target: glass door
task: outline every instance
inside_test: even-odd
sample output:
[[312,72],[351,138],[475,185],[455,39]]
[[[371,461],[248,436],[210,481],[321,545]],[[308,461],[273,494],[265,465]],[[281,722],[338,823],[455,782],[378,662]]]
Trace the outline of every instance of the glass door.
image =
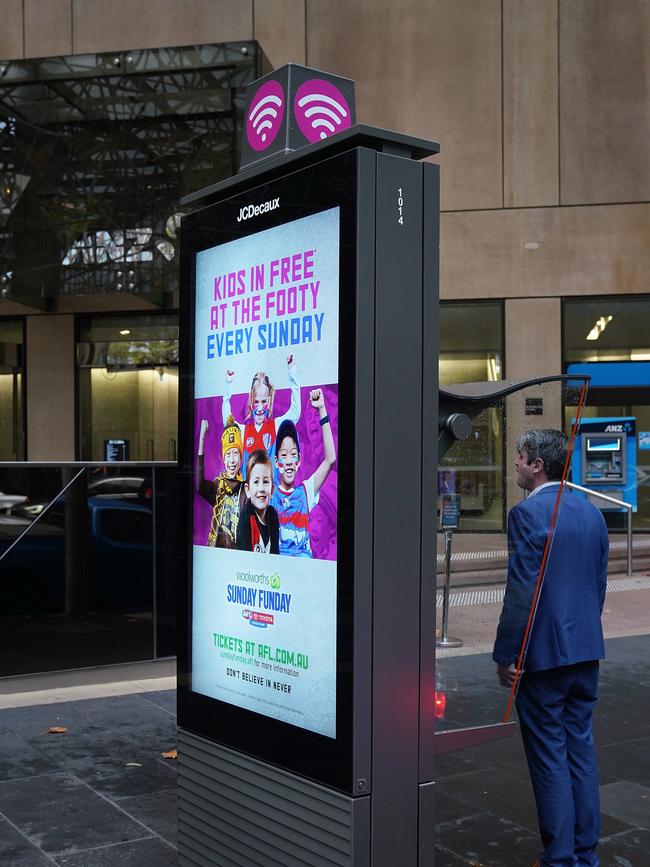
[[[510,557],[518,558],[531,556],[528,549],[519,553],[505,534],[462,534],[467,524],[474,519],[463,506],[464,490],[440,492],[436,608],[435,710],[437,741],[436,752],[444,752],[505,735],[506,730],[480,731],[484,727],[497,726],[511,718],[511,695],[497,683],[492,654],[504,602]],[[456,453],[466,456],[467,443],[473,441],[472,463],[483,466],[492,460],[492,433],[484,421],[488,413],[498,411],[506,437],[507,455],[501,506],[509,510],[520,502],[527,494],[515,469],[518,436],[531,429],[560,428],[563,405],[575,415],[581,415],[584,404],[581,381],[536,383],[506,396],[494,407],[485,410],[474,418],[469,438],[450,447],[441,466],[448,466]],[[522,624],[518,624],[516,654],[521,653],[527,634],[525,627],[530,616],[530,629],[534,628],[537,587],[541,593],[549,564],[554,569],[553,547],[556,531],[561,534],[565,512],[560,507],[565,488],[559,486],[551,492],[552,516],[547,524],[540,524],[535,541],[535,556],[528,561],[527,582],[519,598]],[[563,453],[563,471],[568,467]],[[458,736],[444,737],[455,732]]]
[[83,321],[80,326],[77,359],[79,372],[80,456],[82,460],[122,460],[145,461],[176,460],[178,387],[178,325],[176,316],[97,317]]

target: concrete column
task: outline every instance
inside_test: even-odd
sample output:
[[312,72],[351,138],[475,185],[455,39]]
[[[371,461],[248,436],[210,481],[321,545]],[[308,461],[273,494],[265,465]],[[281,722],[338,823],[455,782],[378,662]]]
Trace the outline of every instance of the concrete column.
[[559,3],[559,33],[561,204],[593,204],[647,201],[650,197],[650,113],[648,109],[648,35],[650,31],[650,6],[646,0],[627,0],[623,3],[613,3],[606,0],[573,0]]
[[55,55],[67,55],[72,53],[72,3],[68,0],[23,0],[24,16],[24,37],[25,57],[45,57]]
[[304,0],[254,0],[254,26],[253,37],[262,45],[264,73],[290,62],[304,65],[306,63],[305,52],[306,41],[305,28],[306,9]]
[[4,0],[0,4],[0,57],[5,60],[23,57],[23,40],[24,36],[23,25],[23,0]]
[[[505,341],[506,379],[519,380],[561,373],[561,298],[532,298],[528,299],[508,299],[505,303]],[[517,393],[506,399],[506,493],[508,509],[521,500],[522,493],[514,481],[515,441],[522,430],[533,428],[562,428],[562,389],[560,384],[553,383]],[[526,415],[526,397],[541,398],[543,410],[541,415]]]
[[442,151],[435,161],[441,164],[441,210],[502,208],[502,88],[501,1],[497,0],[411,0],[399,3],[394,0],[308,0],[306,8],[306,57],[308,65],[355,79],[358,121],[442,142]]
[[70,315],[34,315],[26,318],[26,396],[27,418],[27,460],[71,461],[75,459],[75,350],[74,317]]
[[559,204],[558,87],[557,0],[505,0],[503,7],[503,47],[504,207],[526,207]]

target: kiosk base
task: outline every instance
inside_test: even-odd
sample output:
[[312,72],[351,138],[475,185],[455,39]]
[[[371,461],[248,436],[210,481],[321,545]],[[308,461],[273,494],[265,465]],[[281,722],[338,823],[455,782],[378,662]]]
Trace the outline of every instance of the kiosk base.
[[332,864],[368,867],[370,860],[370,797],[350,797],[287,772],[179,728],[178,733],[178,854],[181,867],[200,865],[252,865],[285,867]]

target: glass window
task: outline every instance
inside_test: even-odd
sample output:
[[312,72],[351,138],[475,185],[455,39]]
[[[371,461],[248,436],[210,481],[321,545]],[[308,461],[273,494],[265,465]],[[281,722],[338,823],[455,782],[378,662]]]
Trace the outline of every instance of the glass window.
[[101,509],[101,531],[105,541],[126,545],[152,545],[152,525],[151,512],[140,512],[122,509],[109,509]]
[[0,81],[0,296],[42,308],[54,297],[126,292],[166,306],[178,286],[177,236],[182,196],[233,174],[237,166],[241,108],[247,84],[258,77],[259,53],[255,42],[241,42],[5,61]]
[[[91,487],[101,481],[111,482],[125,468],[101,466],[82,470],[73,464],[38,466],[26,462],[0,467],[0,542],[2,593],[0,628],[3,651],[0,655],[0,677],[152,659],[158,647],[168,654],[175,654],[176,578],[178,570],[178,534],[171,516],[179,497],[167,504],[163,495],[160,508],[153,509],[152,498],[128,499],[118,493],[110,499],[90,494]],[[176,477],[175,467],[163,467],[140,479],[152,485],[154,473],[161,472],[164,491],[176,491],[164,486],[168,476]]]
[[[650,390],[648,386],[650,380],[650,296],[602,296],[565,301],[563,307],[563,338],[564,370],[570,373],[572,365],[581,365],[581,371],[592,376],[584,414],[585,419],[633,418],[635,430],[635,480],[626,486],[626,500],[633,487],[637,502],[637,510],[632,517],[634,530],[650,531]],[[611,530],[624,529],[625,513],[618,511],[605,511],[605,518]],[[569,431],[574,413],[574,407],[565,407],[565,430]]]
[[[136,461],[177,460],[178,358],[178,319],[175,315],[94,317],[80,320],[77,350],[80,426],[80,459],[85,460],[109,460],[120,459]],[[120,442],[120,449],[115,448],[115,442]]]
[[564,305],[563,328],[564,362],[650,361],[650,296],[624,297],[602,296],[602,297],[565,301]]
[[[503,458],[504,438],[504,417],[502,408],[496,407],[483,411],[473,422],[471,435],[467,440],[455,444],[446,455],[439,468],[439,492],[460,494],[461,519],[459,529],[473,531],[481,530],[502,531],[504,526]],[[503,310],[501,302],[472,302],[468,303],[442,303],[440,307],[439,360],[440,386],[479,381],[495,381],[503,379]]]
[[24,369],[23,359],[24,337],[23,320],[0,320],[0,460],[9,461],[19,461],[25,458],[24,415],[23,409]]

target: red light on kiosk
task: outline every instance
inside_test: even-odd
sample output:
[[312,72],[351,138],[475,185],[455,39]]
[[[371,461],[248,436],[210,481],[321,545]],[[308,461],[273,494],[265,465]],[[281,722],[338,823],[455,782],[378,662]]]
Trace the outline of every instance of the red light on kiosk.
[[436,719],[440,719],[444,718],[445,711],[446,707],[446,693],[441,691],[436,690],[434,698],[434,713]]

